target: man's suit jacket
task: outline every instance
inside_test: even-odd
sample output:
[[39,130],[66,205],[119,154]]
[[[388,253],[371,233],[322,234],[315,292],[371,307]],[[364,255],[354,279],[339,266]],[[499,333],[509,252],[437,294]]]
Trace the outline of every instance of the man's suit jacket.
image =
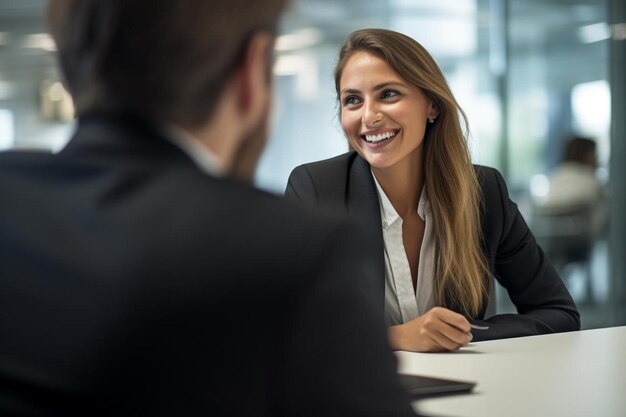
[[358,228],[338,218],[309,213],[298,206],[245,185],[201,173],[188,156],[140,119],[118,115],[99,115],[80,120],[76,135],[60,154],[11,152],[0,156],[0,416],[100,415],[261,416],[299,415],[314,416],[411,416],[411,407],[395,376],[395,360],[387,344],[385,329],[367,289],[373,281],[367,248],[358,234]]
[[[506,314],[493,316],[487,320],[490,330],[474,332],[474,340],[481,340],[522,336],[576,330],[580,327],[579,314],[569,293],[555,270],[545,257],[514,203],[509,198],[504,180],[496,170],[488,167],[476,166],[477,173],[483,196],[482,228],[484,251],[490,269],[498,281],[508,292],[511,299],[518,309],[519,315]],[[378,277],[377,296],[382,304],[384,289],[384,269],[383,240],[378,197],[369,164],[353,151],[334,158],[300,166],[293,170],[286,189],[286,196],[307,206],[347,212],[360,221],[369,241],[373,241],[376,246],[375,270]],[[484,319],[486,304],[480,315],[473,318],[479,321]]]

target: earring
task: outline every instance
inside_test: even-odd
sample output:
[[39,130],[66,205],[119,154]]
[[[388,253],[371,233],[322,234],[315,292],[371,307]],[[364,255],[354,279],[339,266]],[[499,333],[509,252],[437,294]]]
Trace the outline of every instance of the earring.
[[428,122],[432,124],[433,122],[434,124],[435,118],[431,117],[428,117]]

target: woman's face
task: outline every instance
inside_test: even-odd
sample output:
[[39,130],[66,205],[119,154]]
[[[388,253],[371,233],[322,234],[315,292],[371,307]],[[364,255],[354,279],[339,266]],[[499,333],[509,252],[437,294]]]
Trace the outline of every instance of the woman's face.
[[341,125],[352,146],[372,167],[382,169],[391,167],[402,161],[413,161],[417,164],[421,159],[421,145],[423,140],[428,117],[435,118],[438,113],[434,105],[419,88],[408,83],[383,60],[375,55],[365,52],[357,52],[347,61],[340,78]]

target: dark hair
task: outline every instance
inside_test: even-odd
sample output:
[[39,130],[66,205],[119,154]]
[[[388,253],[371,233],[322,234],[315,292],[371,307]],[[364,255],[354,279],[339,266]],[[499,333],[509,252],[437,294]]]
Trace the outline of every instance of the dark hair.
[[491,282],[487,262],[481,246],[482,240],[480,219],[481,193],[468,148],[466,134],[461,124],[461,117],[468,128],[467,119],[448,86],[444,76],[433,58],[423,46],[413,39],[401,33],[383,29],[363,29],[351,33],[341,48],[334,74],[338,100],[341,88],[340,83],[343,71],[350,58],[361,51],[372,54],[383,60],[404,80],[420,89],[432,102],[439,112],[435,122],[429,126],[424,139],[424,156],[425,188],[432,207],[437,252],[434,291],[437,305],[450,308],[475,318],[486,303]]
[[195,0],[50,0],[48,16],[51,33],[57,44],[59,60],[66,85],[73,98],[78,116],[97,111],[128,110],[153,119],[167,120],[194,127],[210,119],[217,100],[228,77],[240,62],[251,35],[259,30],[275,33],[279,18],[288,0],[235,0],[217,1]]
[[589,163],[591,157],[595,158],[596,144],[594,140],[590,138],[577,136],[570,137],[564,146],[563,160],[573,162]]

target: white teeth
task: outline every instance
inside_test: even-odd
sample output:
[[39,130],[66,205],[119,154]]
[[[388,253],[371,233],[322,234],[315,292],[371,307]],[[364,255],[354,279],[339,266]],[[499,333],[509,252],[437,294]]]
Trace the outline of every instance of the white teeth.
[[396,132],[390,131],[375,135],[365,135],[366,142],[367,141],[373,143],[379,142],[383,140],[388,139],[396,135]]

